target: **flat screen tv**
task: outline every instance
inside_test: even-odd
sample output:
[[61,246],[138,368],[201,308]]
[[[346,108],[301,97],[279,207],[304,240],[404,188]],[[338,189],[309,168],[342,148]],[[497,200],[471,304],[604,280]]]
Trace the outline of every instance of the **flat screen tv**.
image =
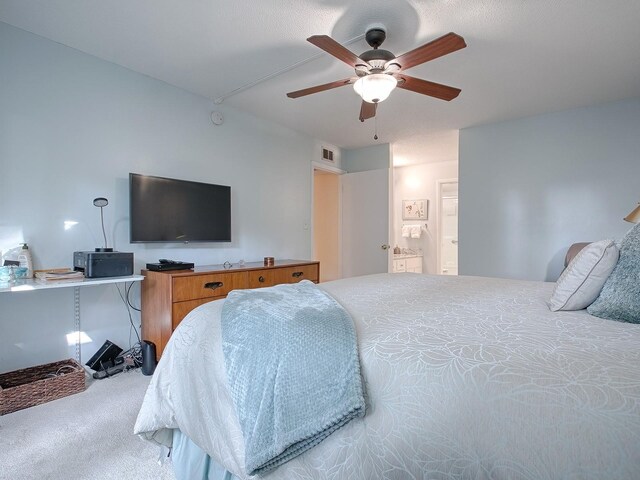
[[231,242],[231,188],[226,186],[130,173],[129,178],[130,208],[130,243],[152,243]]

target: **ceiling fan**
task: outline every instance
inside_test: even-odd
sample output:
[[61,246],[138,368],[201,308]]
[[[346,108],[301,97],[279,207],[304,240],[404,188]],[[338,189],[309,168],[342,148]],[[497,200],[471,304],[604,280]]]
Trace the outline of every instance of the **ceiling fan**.
[[467,47],[463,37],[451,32],[417,48],[397,57],[393,53],[379,48],[386,38],[386,31],[378,26],[366,31],[365,39],[372,48],[358,56],[327,35],[314,35],[306,40],[354,68],[356,76],[288,93],[288,98],[296,98],[347,85],[353,84],[356,92],[362,97],[362,101],[359,119],[362,121],[375,116],[378,103],[386,99],[395,87],[449,101],[457,97],[461,90],[456,88],[412,77],[403,73],[407,69]]

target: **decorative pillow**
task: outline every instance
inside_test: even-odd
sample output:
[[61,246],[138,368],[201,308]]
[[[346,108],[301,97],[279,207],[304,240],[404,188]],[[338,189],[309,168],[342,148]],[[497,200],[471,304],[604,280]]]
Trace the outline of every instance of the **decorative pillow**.
[[623,238],[620,245],[620,258],[615,268],[607,280],[599,296],[593,304],[588,307],[587,311],[594,316],[634,323],[640,323],[640,224],[636,224]]
[[619,255],[619,250],[613,240],[603,240],[598,242],[591,243],[584,247],[579,253],[575,255],[559,278],[548,304],[551,311],[566,310],[580,310],[588,307],[597,298],[611,273],[615,268]]

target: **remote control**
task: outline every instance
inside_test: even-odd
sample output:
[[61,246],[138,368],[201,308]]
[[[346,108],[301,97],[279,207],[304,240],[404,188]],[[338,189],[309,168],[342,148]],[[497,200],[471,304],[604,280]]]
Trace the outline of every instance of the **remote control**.
[[164,264],[181,264],[185,262],[171,260],[165,259],[159,259],[159,263]]

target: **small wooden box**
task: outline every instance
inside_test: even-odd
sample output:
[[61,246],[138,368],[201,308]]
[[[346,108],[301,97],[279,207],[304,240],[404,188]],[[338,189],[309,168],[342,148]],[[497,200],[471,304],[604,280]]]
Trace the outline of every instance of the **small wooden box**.
[[85,370],[73,359],[65,360],[0,374],[0,416],[84,391],[86,387],[85,378]]

